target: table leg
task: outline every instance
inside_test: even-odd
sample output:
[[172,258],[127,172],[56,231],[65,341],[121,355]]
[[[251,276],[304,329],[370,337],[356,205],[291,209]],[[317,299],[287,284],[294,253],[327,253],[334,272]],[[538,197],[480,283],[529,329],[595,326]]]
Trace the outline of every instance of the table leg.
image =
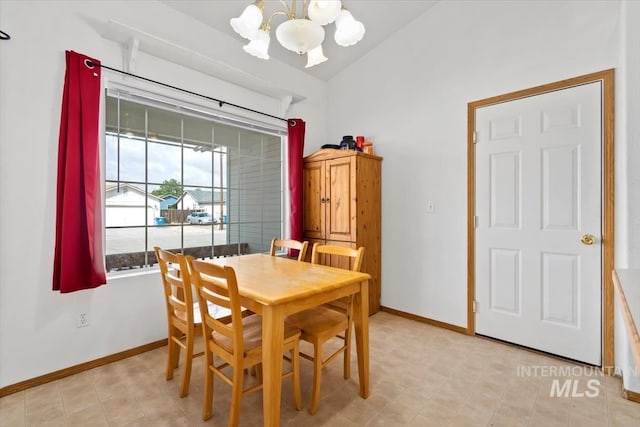
[[284,316],[282,307],[276,306],[265,306],[263,313],[262,347],[263,351],[262,355],[263,365],[263,405],[264,427],[279,427],[280,417],[281,387],[282,364],[284,325]]
[[361,397],[368,398],[369,394],[369,316],[369,302],[368,281],[362,281],[360,287],[360,292],[354,296],[354,323],[358,365],[360,392]]

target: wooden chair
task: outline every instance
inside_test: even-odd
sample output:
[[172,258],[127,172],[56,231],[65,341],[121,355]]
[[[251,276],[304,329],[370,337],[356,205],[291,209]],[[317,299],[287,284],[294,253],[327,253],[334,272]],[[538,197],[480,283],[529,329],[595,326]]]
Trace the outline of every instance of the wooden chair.
[[[188,260],[190,265],[195,286],[198,290],[205,345],[205,393],[203,405],[203,420],[209,419],[212,415],[213,383],[215,373],[232,387],[231,405],[228,426],[237,426],[238,422],[242,396],[262,388],[262,383],[243,390],[243,378],[245,370],[262,362],[262,317],[255,314],[244,316],[241,310],[236,275],[232,267],[216,265],[210,262],[193,260],[190,256]],[[291,370],[283,374],[283,378],[292,377],[294,398],[296,409],[302,410],[299,370],[299,346],[300,330],[285,324],[283,349],[291,352],[290,360]],[[208,312],[209,303],[231,309],[231,323],[222,323]],[[232,377],[227,376],[222,370],[231,365],[233,372]],[[215,365],[214,356],[220,357],[222,363]]]
[[275,257],[277,248],[294,249],[299,251],[297,259],[299,261],[304,261],[306,254],[308,246],[308,241],[301,242],[294,240],[283,240],[276,238],[274,238],[271,243],[270,255]]
[[154,247],[159,266],[164,290],[167,314],[168,332],[168,353],[166,369],[166,380],[173,379],[174,370],[179,367],[180,349],[185,350],[183,377],[180,392],[180,397],[186,396],[189,392],[190,377],[193,357],[199,356],[204,353],[193,354],[195,336],[202,334],[202,330],[200,312],[194,310],[193,296],[188,265],[183,256]]
[[[310,342],[315,350],[313,356],[301,352],[301,356],[313,362],[314,368],[313,382],[309,412],[314,415],[318,410],[320,397],[321,372],[324,367],[342,353],[344,365],[344,379],[350,379],[350,365],[353,295],[321,306],[288,316],[286,322],[302,331],[301,339]],[[363,259],[364,247],[356,249],[344,246],[332,245],[320,245],[316,243],[313,247],[311,259],[312,264],[339,265],[346,269],[360,271]],[[323,360],[322,349],[323,344],[336,337],[342,340],[344,344],[327,358]]]

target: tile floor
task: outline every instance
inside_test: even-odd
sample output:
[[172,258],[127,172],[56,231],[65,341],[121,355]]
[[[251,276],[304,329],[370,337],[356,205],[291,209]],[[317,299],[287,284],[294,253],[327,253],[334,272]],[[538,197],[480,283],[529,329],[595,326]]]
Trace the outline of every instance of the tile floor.
[[[601,376],[590,369],[549,357],[480,338],[471,337],[381,312],[370,318],[371,358],[371,396],[366,400],[359,398],[355,357],[351,381],[342,380],[341,361],[334,362],[323,373],[322,396],[319,413],[312,417],[306,410],[295,412],[289,380],[284,380],[281,425],[296,427],[328,426],[335,427],[370,426],[581,426],[640,426],[640,404],[621,399],[621,379]],[[219,379],[215,380],[214,415],[207,423],[201,420],[203,386],[201,358],[195,359],[189,396],[178,398],[180,376],[178,372],[170,382],[164,379],[166,346],[143,354],[5,397],[0,400],[0,426],[226,426],[230,388]],[[262,426],[261,391],[243,398],[240,426]],[[302,360],[303,400],[308,403],[311,381],[311,363]],[[578,385],[572,397],[550,397],[552,387],[563,386],[567,380]],[[559,372],[560,377],[552,376],[562,368],[572,372]],[[248,382],[256,379],[247,375]]]

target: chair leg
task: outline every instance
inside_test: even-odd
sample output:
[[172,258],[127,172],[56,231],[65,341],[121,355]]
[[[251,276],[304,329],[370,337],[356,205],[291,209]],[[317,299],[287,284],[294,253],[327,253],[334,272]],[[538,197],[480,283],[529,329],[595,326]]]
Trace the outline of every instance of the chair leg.
[[259,384],[263,382],[262,367],[262,363],[258,363],[252,367],[252,370],[254,370],[254,374]]
[[174,331],[174,345],[173,349],[174,353],[174,362],[173,369],[177,369],[179,367],[179,363],[181,352],[181,348],[183,348],[183,346],[181,345],[184,334],[180,330],[176,329]]
[[239,364],[233,367],[233,380],[231,400],[231,410],[230,408],[228,427],[237,427],[239,421],[240,409],[242,396],[243,386],[244,369],[240,368]]
[[299,345],[298,341],[296,341],[292,350],[291,351],[291,367],[293,372],[292,379],[292,386],[294,395],[294,399],[296,410],[300,411],[303,408],[302,401],[300,385],[300,372]]
[[322,364],[322,345],[316,342],[314,345],[314,371],[313,382],[310,405],[309,412],[312,415],[316,414],[318,410],[319,406],[320,392],[321,378]]
[[189,394],[189,389],[191,373],[193,358],[194,336],[193,332],[187,334],[186,339],[186,344],[183,376],[180,394],[180,397],[184,397]]
[[171,380],[173,377],[174,364],[172,354],[172,348],[174,345],[173,341],[169,335],[168,344],[167,354],[166,371],[166,380]]
[[175,335],[175,331],[171,329],[168,339],[168,353],[167,358],[166,379],[170,381],[173,377],[174,370],[178,367],[179,363],[180,349],[179,345],[175,341],[175,339],[179,339]]
[[345,332],[345,341],[344,362],[344,369],[343,376],[346,381],[350,378],[350,374],[351,346],[351,327],[349,326]]
[[212,371],[209,367],[213,364],[213,357],[210,353],[206,355],[205,372],[205,390],[203,404],[203,420],[207,420],[211,418],[212,414],[213,394],[214,379],[214,375]]

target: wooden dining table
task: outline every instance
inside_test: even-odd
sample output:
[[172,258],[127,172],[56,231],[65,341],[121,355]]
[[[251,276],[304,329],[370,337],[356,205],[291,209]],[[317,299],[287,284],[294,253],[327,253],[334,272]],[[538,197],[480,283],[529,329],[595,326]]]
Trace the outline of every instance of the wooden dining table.
[[356,342],[360,396],[366,399],[369,395],[369,369],[368,286],[370,277],[368,274],[262,254],[253,254],[243,256],[220,258],[210,261],[216,264],[234,267],[242,306],[262,316],[263,374],[263,403],[264,425],[272,427],[279,426],[280,418],[281,384],[284,324],[284,317],[349,295],[354,295],[354,326]]

